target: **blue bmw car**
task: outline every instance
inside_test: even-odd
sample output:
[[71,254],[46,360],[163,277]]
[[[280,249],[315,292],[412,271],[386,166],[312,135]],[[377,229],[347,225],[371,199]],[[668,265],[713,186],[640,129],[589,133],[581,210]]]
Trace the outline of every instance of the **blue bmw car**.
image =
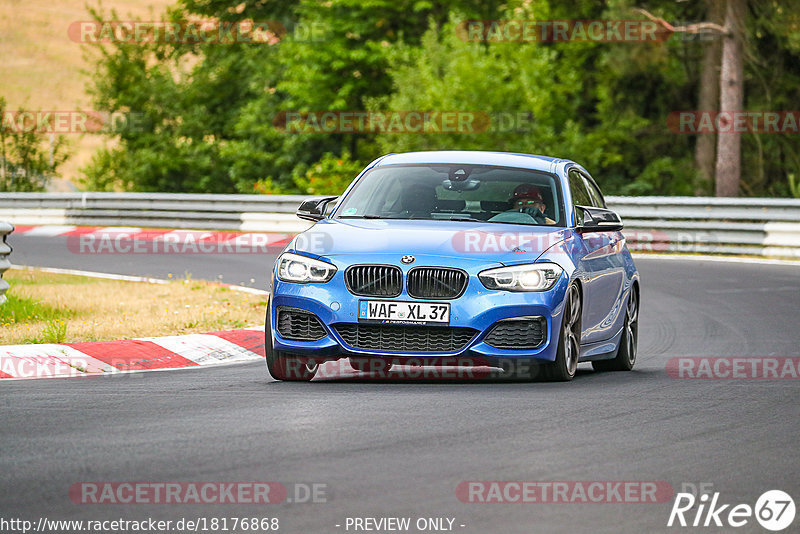
[[620,217],[608,208],[596,183],[582,165],[563,159],[523,154],[471,151],[433,151],[386,155],[370,163],[341,196],[305,200],[296,214],[317,224],[291,241],[275,262],[265,327],[267,368],[276,380],[310,381],[323,362],[347,358],[355,369],[384,375],[394,365],[411,363],[498,366],[506,376],[564,381],[573,379],[579,362],[590,362],[597,371],[631,370],[636,361],[639,305],[639,275],[624,240]]

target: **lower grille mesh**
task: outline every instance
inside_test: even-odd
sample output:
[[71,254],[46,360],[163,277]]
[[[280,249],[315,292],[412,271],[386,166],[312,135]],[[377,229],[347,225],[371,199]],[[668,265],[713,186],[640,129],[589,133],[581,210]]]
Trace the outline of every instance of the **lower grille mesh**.
[[546,328],[544,318],[533,318],[531,319],[515,319],[503,321],[497,324],[484,339],[485,343],[496,348],[507,349],[523,349],[536,348],[544,342]]
[[333,325],[336,331],[348,345],[354,348],[402,352],[454,352],[463,348],[477,333],[475,329],[456,327],[431,327],[407,325],[356,324],[348,323]]
[[284,339],[306,341],[314,341],[325,337],[326,333],[324,328],[315,315],[307,311],[290,308],[283,308],[279,307],[277,313],[277,331]]

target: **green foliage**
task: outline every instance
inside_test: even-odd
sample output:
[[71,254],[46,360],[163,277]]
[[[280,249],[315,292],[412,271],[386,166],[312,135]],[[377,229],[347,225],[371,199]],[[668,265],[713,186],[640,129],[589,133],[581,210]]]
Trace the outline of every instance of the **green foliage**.
[[11,192],[28,192],[43,191],[50,178],[56,174],[56,170],[67,158],[67,147],[63,136],[54,136],[51,145],[47,138],[48,134],[40,133],[27,122],[20,120],[18,115],[6,109],[6,100],[0,95],[0,191]]
[[[139,128],[119,132],[117,148],[102,149],[84,170],[86,183],[93,188],[106,189],[116,187],[136,191],[193,192],[221,193],[234,191],[238,184],[242,149],[228,146],[236,137],[236,128],[245,107],[263,90],[251,82],[252,72],[269,71],[274,52],[267,44],[238,43],[230,44],[202,43],[131,43],[96,46],[100,57],[92,91],[96,106],[100,109],[141,113],[144,117]],[[167,14],[170,21],[184,23],[184,13],[174,10]],[[252,174],[264,171],[255,163],[247,170]],[[91,11],[96,20],[108,19],[101,12]]]
[[[371,101],[372,107],[379,108],[384,105],[393,110],[460,110],[474,112],[477,118],[487,113],[493,124],[484,131],[476,133],[460,130],[426,134],[381,134],[378,139],[382,152],[427,149],[486,149],[535,153],[550,153],[563,149],[564,134],[573,129],[580,100],[580,86],[576,71],[568,67],[552,47],[536,46],[521,46],[517,43],[496,43],[491,46],[463,41],[457,36],[454,21],[439,29],[433,24],[423,38],[421,47],[406,47],[395,54],[390,72],[394,81],[394,92],[388,99]],[[501,128],[496,119],[504,113],[511,113],[515,122],[510,128]],[[527,120],[515,121],[522,112]]]
[[57,321],[61,319],[74,316],[74,312],[66,308],[54,307],[31,298],[19,296],[12,289],[6,293],[7,301],[0,306],[0,324],[11,324],[28,323],[40,321]]
[[287,104],[301,110],[362,110],[364,99],[387,94],[391,88],[391,79],[384,74],[388,64],[388,54],[394,43],[418,44],[420,37],[427,29],[429,19],[438,24],[446,22],[452,8],[467,9],[473,16],[495,18],[499,12],[490,3],[446,0],[437,2],[413,0],[332,0],[325,2],[314,0],[301,0],[296,11],[302,26],[321,29],[309,38],[306,34],[294,33],[283,46],[282,58],[287,68],[280,86],[288,95]]
[[[213,17],[228,21],[278,21],[287,31],[278,44],[226,44],[122,43],[98,46],[97,70],[93,77],[94,108],[110,111],[133,111],[144,115],[141,129],[117,133],[117,142],[97,154],[85,170],[87,188],[103,190],[339,194],[364,163],[388,152],[437,149],[483,149],[545,154],[571,158],[586,166],[608,194],[692,194],[700,181],[694,162],[695,136],[673,134],[665,122],[671,111],[696,109],[705,41],[679,33],[660,43],[557,42],[469,42],[457,33],[458,23],[468,20],[624,20],[641,19],[635,0],[555,2],[551,0],[484,1],[480,0],[300,0],[244,2],[237,0],[183,0],[165,15],[171,21]],[[788,2],[751,2],[747,49],[746,109],[793,110],[800,99],[800,43],[796,17],[798,0]],[[291,133],[276,126],[282,112],[330,111],[464,111],[492,118],[492,127],[474,132],[416,133]],[[800,143],[797,135],[743,135],[743,191],[750,195],[792,195],[798,189],[791,177],[800,175]],[[677,25],[706,20],[706,3],[660,0],[646,4],[649,11]],[[97,20],[110,18],[93,10]]]
[[800,182],[799,184],[794,173],[789,173],[788,178],[788,183],[789,189],[791,196],[796,198],[800,198]]
[[62,320],[51,320],[46,323],[42,331],[42,339],[38,343],[61,343],[66,341],[67,328],[68,326],[66,322]]
[[[746,61],[746,73],[745,108],[756,110],[797,110],[800,102],[800,0],[751,2],[752,16],[749,21]],[[793,176],[800,175],[800,134],[750,134],[742,137],[742,187],[745,194],[756,196],[797,196]]]
[[[552,155],[573,159],[585,165],[609,193],[636,194],[692,194],[690,185],[695,176],[691,161],[691,147],[688,141],[666,131],[666,124],[654,125],[649,115],[665,118],[675,101],[655,94],[657,88],[669,87],[668,74],[660,71],[649,76],[616,71],[613,64],[614,54],[589,43],[562,43],[554,45],[531,43],[495,43],[488,45],[464,42],[455,35],[456,20],[440,29],[432,26],[423,38],[421,47],[408,47],[396,54],[390,71],[395,83],[394,91],[387,100],[389,108],[396,110],[472,110],[489,114],[494,124],[484,133],[383,134],[379,138],[381,152],[429,149],[484,149]],[[508,129],[498,120],[510,113],[514,119]],[[624,90],[625,85],[642,95],[632,100]],[[530,121],[520,121],[519,112],[529,113]],[[596,65],[591,75],[583,66],[588,63]],[[381,107],[385,102],[373,101],[374,107]],[[647,106],[656,108],[648,113]]]
[[361,162],[351,160],[349,153],[345,152],[341,157],[327,152],[320,160],[307,168],[297,167],[294,174],[294,181],[298,189],[303,193],[315,195],[340,195],[345,189],[361,171],[365,165]]

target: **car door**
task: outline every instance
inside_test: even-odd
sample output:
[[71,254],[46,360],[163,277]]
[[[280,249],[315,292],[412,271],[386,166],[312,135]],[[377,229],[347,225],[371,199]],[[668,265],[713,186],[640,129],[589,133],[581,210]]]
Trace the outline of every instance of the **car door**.
[[[606,340],[616,332],[615,327],[619,313],[620,300],[624,279],[624,267],[621,254],[621,233],[610,231],[579,234],[575,238],[580,242],[583,254],[579,260],[578,268],[583,290],[582,331],[582,343],[586,344]],[[578,168],[571,168],[568,175],[573,204],[606,208],[602,195],[592,179]],[[576,218],[580,216],[580,210],[575,210]]]

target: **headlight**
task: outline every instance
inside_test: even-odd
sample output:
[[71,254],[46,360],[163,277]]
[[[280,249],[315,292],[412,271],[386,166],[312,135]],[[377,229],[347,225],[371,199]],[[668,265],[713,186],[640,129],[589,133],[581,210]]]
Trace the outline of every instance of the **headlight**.
[[512,291],[545,291],[552,288],[564,269],[553,263],[538,263],[496,268],[481,272],[478,276],[485,287],[489,289]]
[[303,283],[315,282],[322,283],[329,281],[338,269],[333,265],[322,261],[291,253],[283,253],[278,260],[278,268],[277,273],[280,280],[288,282]]

